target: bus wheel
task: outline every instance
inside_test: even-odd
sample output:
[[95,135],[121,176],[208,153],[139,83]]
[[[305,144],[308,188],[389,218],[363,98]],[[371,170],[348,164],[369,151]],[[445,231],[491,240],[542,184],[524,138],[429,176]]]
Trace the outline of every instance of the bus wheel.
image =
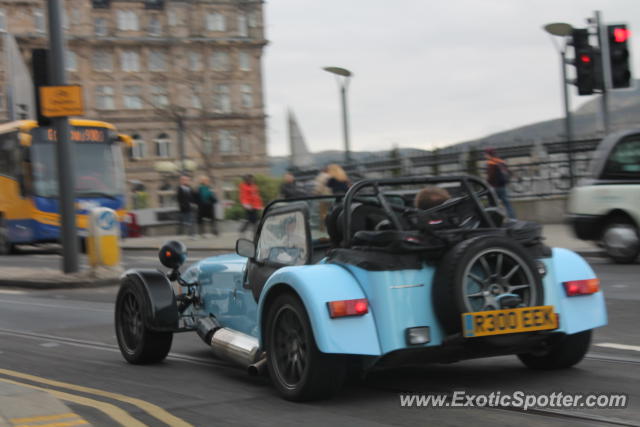
[[8,235],[8,229],[6,226],[4,219],[0,216],[0,255],[4,255],[11,254],[15,252],[15,244],[10,243]]

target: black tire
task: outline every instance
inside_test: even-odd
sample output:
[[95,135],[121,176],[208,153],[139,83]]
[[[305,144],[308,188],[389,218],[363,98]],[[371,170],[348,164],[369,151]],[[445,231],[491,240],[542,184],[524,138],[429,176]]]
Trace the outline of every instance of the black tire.
[[621,264],[627,264],[632,263],[637,259],[640,254],[640,237],[638,229],[633,221],[624,215],[620,214],[612,217],[607,220],[602,231],[602,244],[609,257],[615,262]]
[[[522,306],[540,306],[544,300],[543,285],[534,260],[521,245],[512,239],[495,236],[478,236],[459,243],[447,252],[439,262],[433,282],[432,298],[436,314],[447,334],[455,334],[461,331],[461,313],[497,309],[503,308],[498,304],[502,294],[516,294],[522,299]],[[466,292],[473,287],[478,288],[471,293]],[[474,271],[480,263],[481,272]],[[471,276],[485,280],[479,282]],[[526,283],[530,287],[523,287]]]
[[574,334],[552,338],[545,349],[535,352],[522,354],[518,354],[518,358],[530,369],[543,370],[548,370],[568,368],[577,364],[584,358],[589,348],[592,335],[592,329]]
[[173,336],[173,332],[161,332],[150,330],[146,323],[146,319],[150,309],[150,305],[142,285],[128,278],[124,278],[117,296],[115,312],[115,327],[118,344],[123,357],[131,364],[150,364],[162,361],[170,351]]
[[0,215],[0,255],[5,255],[14,254],[16,251],[15,245],[10,243],[8,239],[8,230],[4,218]]
[[285,399],[293,401],[305,401],[327,399],[334,395],[343,385],[346,374],[346,361],[345,356],[321,353],[317,348],[306,310],[300,300],[294,295],[286,293],[277,297],[269,307],[266,319],[266,342],[267,364],[270,377],[276,389]]

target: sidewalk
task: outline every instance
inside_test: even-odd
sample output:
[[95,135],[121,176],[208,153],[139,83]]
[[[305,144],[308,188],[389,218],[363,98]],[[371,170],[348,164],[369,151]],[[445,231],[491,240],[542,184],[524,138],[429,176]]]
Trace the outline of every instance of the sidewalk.
[[81,425],[89,425],[83,418],[72,412],[69,408],[50,393],[22,385],[4,381],[0,377],[0,427],[7,427],[21,425],[29,425],[36,426],[41,424],[62,426]]

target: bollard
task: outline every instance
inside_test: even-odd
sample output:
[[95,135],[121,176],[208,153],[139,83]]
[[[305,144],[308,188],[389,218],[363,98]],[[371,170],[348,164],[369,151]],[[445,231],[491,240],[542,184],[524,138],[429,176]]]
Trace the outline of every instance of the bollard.
[[91,210],[89,216],[89,222],[87,242],[87,253],[91,267],[103,266],[117,266],[120,262],[120,250],[119,243],[120,225],[115,211],[108,208],[100,207]]

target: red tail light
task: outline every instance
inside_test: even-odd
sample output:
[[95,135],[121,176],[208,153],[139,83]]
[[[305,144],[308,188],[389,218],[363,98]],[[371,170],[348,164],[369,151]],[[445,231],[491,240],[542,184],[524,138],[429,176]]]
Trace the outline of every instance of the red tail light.
[[350,300],[331,301],[327,303],[328,308],[330,317],[333,318],[351,316],[360,316],[368,313],[368,303],[367,299],[354,299]]
[[599,279],[595,278],[594,279],[580,280],[564,282],[563,283],[567,296],[589,295],[598,292],[600,289],[600,283]]

